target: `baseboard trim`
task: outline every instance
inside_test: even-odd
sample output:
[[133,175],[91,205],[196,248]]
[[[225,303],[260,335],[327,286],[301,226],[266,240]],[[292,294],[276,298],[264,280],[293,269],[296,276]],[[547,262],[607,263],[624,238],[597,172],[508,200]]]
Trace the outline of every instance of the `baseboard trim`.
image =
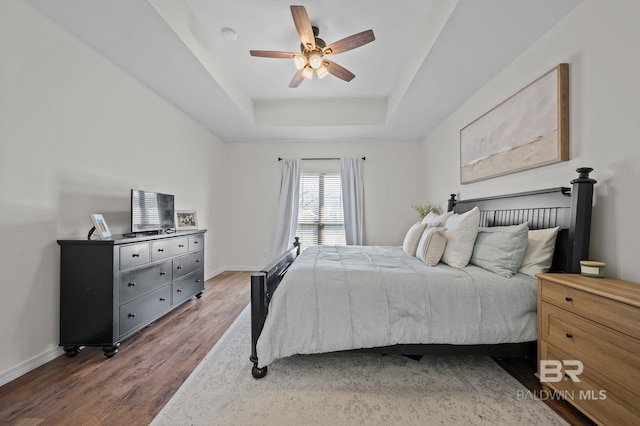
[[55,347],[40,354],[17,365],[1,373],[0,374],[0,387],[45,364],[64,354],[63,348],[59,347]]

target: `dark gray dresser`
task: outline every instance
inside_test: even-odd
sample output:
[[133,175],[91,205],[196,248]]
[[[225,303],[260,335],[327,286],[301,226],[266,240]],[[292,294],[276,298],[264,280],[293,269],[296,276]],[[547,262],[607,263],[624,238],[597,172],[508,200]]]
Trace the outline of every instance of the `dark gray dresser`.
[[60,279],[60,344],[69,356],[75,356],[82,346],[101,346],[106,356],[111,357],[117,353],[121,341],[151,323],[194,296],[200,298],[204,289],[204,234],[207,230],[194,230],[167,234],[139,236],[128,238],[117,235],[107,240],[58,240],[61,250]]

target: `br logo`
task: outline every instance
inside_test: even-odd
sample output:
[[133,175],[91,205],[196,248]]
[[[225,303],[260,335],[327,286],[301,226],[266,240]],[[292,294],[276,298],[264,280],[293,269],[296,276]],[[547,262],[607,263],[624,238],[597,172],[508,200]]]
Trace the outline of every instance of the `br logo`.
[[[582,381],[578,377],[583,371],[584,367],[582,362],[578,360],[540,360],[540,382],[559,382],[565,378],[570,378],[573,382],[578,382]],[[564,369],[564,375],[563,372],[563,367]]]

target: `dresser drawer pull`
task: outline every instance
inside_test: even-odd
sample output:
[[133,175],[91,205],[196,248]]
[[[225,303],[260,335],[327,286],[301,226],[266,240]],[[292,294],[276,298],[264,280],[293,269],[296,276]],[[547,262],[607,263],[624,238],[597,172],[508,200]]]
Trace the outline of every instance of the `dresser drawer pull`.
[[181,293],[182,291],[182,289],[177,289],[177,293]]
[[136,314],[135,313],[132,313],[128,314],[128,317],[131,318],[135,318],[136,316]]
[[195,262],[197,263],[200,263],[200,260],[198,259],[197,258]]
[[133,287],[137,285],[136,284],[135,282],[129,282],[128,285],[129,287]]
[[166,301],[167,300],[163,297],[162,297],[159,299],[162,303],[162,301]]
[[138,253],[134,253],[133,252],[132,257],[138,257],[141,255]]
[[197,280],[194,282],[199,283],[202,281],[200,279],[195,279]]
[[166,272],[162,271],[160,273],[161,276],[166,275]]
[[565,300],[568,302],[572,302],[573,300],[572,298],[567,296],[566,298],[565,296]]
[[162,248],[158,248],[157,251],[160,252],[164,252],[164,249]]
[[177,269],[179,270],[183,268],[182,266],[181,266],[177,266],[176,270]]
[[194,241],[194,244],[198,244],[199,242],[198,241]]
[[570,339],[574,337],[573,336],[571,333],[566,333],[566,337]]
[[179,247],[182,248],[185,246],[183,244],[179,244]]

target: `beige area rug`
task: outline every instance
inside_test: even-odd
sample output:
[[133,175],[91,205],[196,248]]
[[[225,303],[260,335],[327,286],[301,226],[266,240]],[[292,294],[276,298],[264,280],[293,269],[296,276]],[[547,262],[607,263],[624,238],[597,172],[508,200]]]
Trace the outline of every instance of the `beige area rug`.
[[297,356],[272,362],[265,378],[257,380],[251,376],[250,349],[250,311],[246,308],[234,323],[153,421],[152,425],[560,425],[567,424],[541,401],[528,396],[524,387],[488,357],[442,356],[425,357],[419,362],[400,356],[343,353]]

